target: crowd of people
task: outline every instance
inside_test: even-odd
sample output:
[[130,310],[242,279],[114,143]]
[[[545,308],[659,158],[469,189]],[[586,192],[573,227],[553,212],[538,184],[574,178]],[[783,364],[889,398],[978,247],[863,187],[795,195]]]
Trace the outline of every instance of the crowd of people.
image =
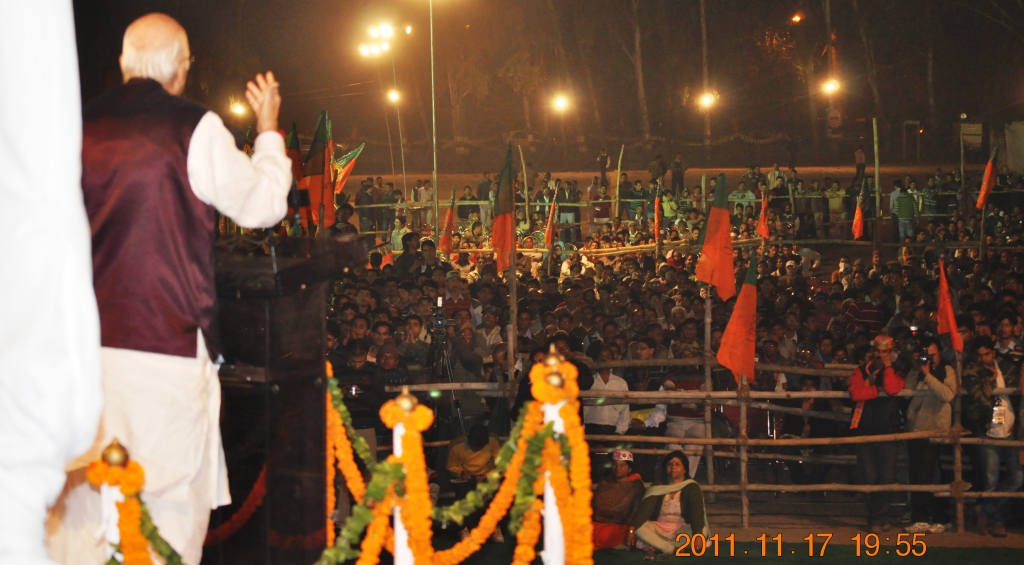
[[[828,208],[814,209],[830,199],[813,200],[786,226],[792,212],[786,189],[815,191],[838,183],[830,178],[806,183],[775,168],[762,180],[753,166],[731,195],[754,185],[753,199],[759,201],[770,183],[777,198],[768,203],[773,239],[759,246],[738,246],[733,253],[738,281],[751,261],[757,262],[757,361],[773,366],[821,369],[838,363],[858,366],[847,378],[823,377],[759,369],[749,383],[753,391],[848,391],[850,397],[776,402],[800,413],[749,409],[748,435],[767,438],[894,434],[905,431],[947,431],[956,424],[977,438],[1015,439],[1020,420],[1019,375],[1024,352],[1024,252],[974,246],[943,249],[943,242],[1013,243],[1024,230],[1024,213],[1010,205],[1011,192],[993,194],[982,233],[979,213],[968,215],[971,191],[951,190],[930,176],[919,193],[915,178],[895,180],[891,210],[903,215],[908,201],[914,213],[908,226],[901,215],[893,228],[906,241],[927,244],[900,248],[891,259],[878,250],[861,259],[843,253],[835,267],[824,265],[820,252],[788,239],[805,225],[828,225]],[[434,358],[446,350],[455,382],[512,382],[519,394],[513,399],[482,397],[469,390],[455,393],[465,430],[484,423],[495,436],[505,433],[529,394],[525,375],[553,346],[580,369],[580,389],[617,391],[694,390],[705,388],[704,368],[696,365],[608,367],[594,364],[618,361],[698,358],[717,351],[734,303],[712,296],[709,328],[705,326],[706,287],[695,280],[696,246],[673,248],[660,256],[628,247],[655,241],[647,194],[623,205],[623,216],[599,224],[598,204],[580,208],[581,219],[564,217],[555,246],[544,250],[526,225],[518,248],[516,317],[510,320],[509,283],[488,252],[487,213],[477,204],[466,214],[447,257],[397,215],[394,253],[378,246],[367,265],[335,282],[328,325],[330,357],[340,375],[364,390],[354,399],[357,428],[379,426],[374,411],[384,397],[383,387],[430,378]],[[915,439],[769,450],[792,455],[856,455],[855,473],[846,465],[786,460],[789,482],[809,484],[828,482],[946,484],[953,480],[949,465],[940,465],[952,446]],[[670,444],[689,481],[703,468],[700,448],[685,439],[706,436],[703,405],[608,402],[583,409],[587,434],[679,437],[679,444]],[[907,532],[941,532],[951,527],[949,499],[918,491],[909,496],[909,515],[894,515],[895,493],[876,492],[865,494],[869,530],[888,531],[901,518]],[[1017,447],[966,445],[965,480],[977,491],[1017,491],[1023,480]],[[964,345],[960,421],[954,419],[956,357],[947,336],[939,336],[936,318],[938,261],[942,257]],[[616,458],[597,457],[594,477],[613,484],[635,476],[646,483],[665,479],[670,469],[650,456],[630,454],[628,474]],[[663,242],[696,238],[703,225],[704,209],[669,210],[675,180],[664,185]],[[974,507],[974,523],[981,533],[1004,537],[1020,511],[1005,498],[982,498]],[[611,495],[595,497],[595,520],[614,515],[620,526],[634,520],[636,509]],[[724,406],[713,413],[715,435],[737,434],[737,408]],[[762,208],[744,205],[744,220],[735,215],[734,239],[749,239]],[[717,367],[711,372],[714,390],[734,390],[737,384],[731,372]],[[542,197],[530,197],[530,207],[550,208],[542,199],[576,190],[555,180]],[[591,443],[607,453],[629,449],[629,441]],[[633,497],[640,489],[620,484],[611,490]],[[874,186],[858,179],[856,201]],[[508,359],[509,331],[515,331],[515,359]],[[597,195],[607,194],[599,176],[594,179]],[[586,250],[622,248],[619,252],[588,254]],[[919,390],[920,396],[896,397],[903,390]],[[1020,184],[1007,176],[1000,187]]]

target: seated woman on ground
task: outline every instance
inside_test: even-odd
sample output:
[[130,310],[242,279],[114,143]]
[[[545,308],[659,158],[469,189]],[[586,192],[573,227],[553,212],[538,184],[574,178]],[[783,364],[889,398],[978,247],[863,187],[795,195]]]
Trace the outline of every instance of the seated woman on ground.
[[640,475],[633,470],[633,456],[631,452],[617,449],[612,455],[612,467],[609,474],[599,482],[593,497],[593,550],[613,548],[625,549],[624,541],[629,527],[630,519],[636,511],[645,491],[644,483]]
[[652,554],[659,552],[672,555],[676,548],[676,536],[682,533],[693,534],[700,533],[707,537],[709,533],[702,490],[694,480],[688,478],[687,459],[682,451],[674,451],[666,456],[663,462],[663,467],[666,477],[666,484],[652,486],[647,489],[637,511],[633,517],[627,537],[627,544],[636,546]]

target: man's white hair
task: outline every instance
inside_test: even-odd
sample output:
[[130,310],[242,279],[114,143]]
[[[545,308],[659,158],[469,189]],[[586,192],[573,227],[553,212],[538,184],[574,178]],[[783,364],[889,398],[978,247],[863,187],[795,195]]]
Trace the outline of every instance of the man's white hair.
[[150,14],[140,18],[128,26],[123,37],[122,52],[120,61],[124,81],[134,78],[148,78],[164,84],[174,79],[180,61],[189,59],[190,53],[187,35],[182,27],[172,18],[163,14]]

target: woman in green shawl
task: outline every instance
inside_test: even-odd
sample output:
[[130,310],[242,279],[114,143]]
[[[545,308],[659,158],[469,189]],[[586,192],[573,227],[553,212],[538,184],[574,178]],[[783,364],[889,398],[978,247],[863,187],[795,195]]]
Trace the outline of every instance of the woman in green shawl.
[[665,457],[663,464],[667,484],[651,486],[646,491],[637,511],[633,517],[626,543],[652,553],[659,551],[669,554],[674,553],[676,546],[676,536],[682,533],[693,534],[700,533],[707,537],[709,533],[702,490],[694,480],[688,479],[687,458],[681,451],[674,451]]

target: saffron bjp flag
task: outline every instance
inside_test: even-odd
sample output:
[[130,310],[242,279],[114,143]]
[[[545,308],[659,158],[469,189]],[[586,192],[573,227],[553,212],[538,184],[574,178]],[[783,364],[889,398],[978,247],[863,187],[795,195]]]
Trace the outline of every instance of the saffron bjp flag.
[[353,172],[356,161],[365,147],[365,142],[361,144],[334,162],[334,166],[336,169],[336,180],[334,184],[334,194],[341,194],[347,181]]
[[510,256],[514,253],[516,248],[514,198],[512,184],[513,172],[512,146],[509,142],[505,161],[499,177],[499,182],[495,197],[491,235],[491,241],[497,270],[500,274],[510,267]]
[[998,148],[995,148],[986,166],[976,205],[976,208],[980,210],[984,208],[991,193],[996,181],[995,164]]
[[552,201],[546,226],[545,237],[545,248],[550,249],[555,240],[555,231],[554,222],[557,206],[557,202]]
[[446,214],[442,229],[438,243],[438,250],[447,255],[452,252],[453,239],[452,237],[453,229],[455,226],[454,218],[455,210],[455,192],[453,188],[449,209]]
[[[304,175],[298,184],[299,188],[309,190],[310,206],[315,220],[322,229],[335,224],[335,213],[333,197],[327,198],[333,194],[332,175],[333,142],[331,132],[331,125],[326,109],[319,116],[311,145],[304,161]],[[323,218],[319,217],[323,208]]]
[[717,359],[721,365],[731,370],[738,384],[741,375],[747,376],[748,382],[754,379],[756,329],[757,277],[757,258],[755,254],[750,260],[749,266],[731,316],[722,337]]
[[294,180],[299,181],[304,175],[304,163],[301,151],[296,124],[293,121],[291,130],[285,138],[286,154],[292,162],[292,171]]
[[661,240],[662,236],[661,232],[662,218],[661,190],[659,187],[654,203],[654,234],[657,240]]
[[863,235],[864,231],[864,219],[860,204],[859,198],[855,208],[855,212],[852,225],[852,232],[854,240],[860,239]]
[[735,282],[730,216],[728,210],[728,198],[725,182],[725,175],[721,174],[717,181],[714,201],[706,222],[700,254],[696,268],[696,276],[697,280],[714,286],[720,298],[725,301],[735,295]]
[[937,315],[938,329],[939,334],[949,333],[952,345],[955,351],[959,352],[963,352],[963,342],[958,330],[944,267],[944,262],[940,259],[939,264],[938,307]]
[[757,226],[755,230],[756,233],[766,239],[770,239],[770,233],[768,219],[768,212],[769,198],[767,192],[763,199],[760,215]]

